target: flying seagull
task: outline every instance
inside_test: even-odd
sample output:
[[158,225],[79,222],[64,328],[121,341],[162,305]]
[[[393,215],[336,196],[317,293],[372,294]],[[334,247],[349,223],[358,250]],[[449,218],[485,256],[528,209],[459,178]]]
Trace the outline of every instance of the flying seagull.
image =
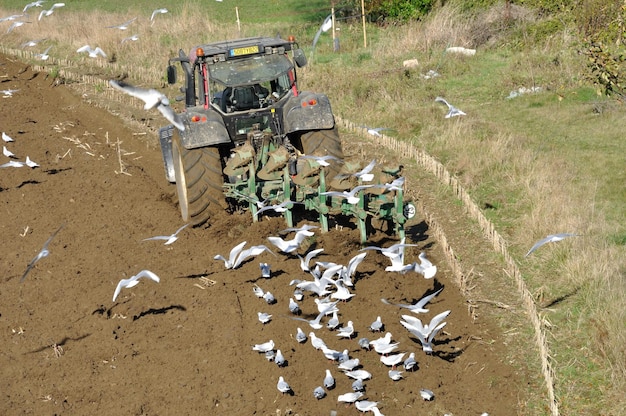
[[141,270],[138,274],[131,277],[127,279],[122,279],[118,284],[115,290],[112,301],[115,302],[115,301],[120,292],[122,288],[131,288],[135,286],[139,283],[139,278],[146,277],[158,283],[160,280],[158,276],[154,273],[148,270]]
[[169,245],[175,242],[178,238],[178,233],[191,224],[185,224],[177,230],[174,234],[167,236],[157,236],[144,239],[143,241],[154,240],[165,240],[167,241],[163,244],[165,245]]
[[321,36],[322,32],[326,32],[331,29],[332,25],[332,14],[329,14],[325,19],[314,37],[312,48],[314,50],[320,36]]
[[531,253],[543,245],[550,242],[557,242],[569,237],[579,236],[578,234],[568,233],[558,233],[560,234],[549,235],[535,243],[524,257],[528,257]]
[[41,20],[43,16],[44,17],[51,16],[49,15],[53,14],[55,8],[65,7],[65,3],[56,3],[52,5],[52,7],[48,10],[42,10],[39,15],[38,20]]
[[26,270],[20,280],[20,283],[23,282],[27,275],[37,262],[43,258],[49,256],[50,253],[48,249],[48,246],[52,240],[56,235],[65,225],[61,225],[48,239],[44,244],[42,248],[38,254],[34,257],[28,265]]
[[105,58],[107,58],[107,56],[105,52],[99,47],[97,47],[94,49],[91,48],[90,45],[85,45],[76,50],[77,53],[87,52],[89,57],[93,58],[97,58],[99,55]]
[[424,308],[425,305],[436,296],[444,289],[442,288],[429,295],[425,296],[414,304],[406,304],[392,303],[385,299],[381,299],[382,302],[388,305],[390,305],[408,309],[412,312],[417,314],[422,313],[426,313],[430,310]]
[[436,97],[434,102],[439,102],[445,104],[448,108],[449,110],[445,117],[446,118],[451,118],[457,116],[462,116],[467,114],[464,112],[447,102],[444,98],[440,97]]
[[152,12],[151,19],[149,20],[154,21],[155,16],[159,14],[163,14],[168,13],[168,10],[165,8],[159,8],[161,9],[157,9]]
[[144,110],[148,110],[156,107],[161,114],[177,128],[182,131],[186,130],[180,118],[169,105],[169,99],[162,93],[154,89],[143,89],[121,82],[114,80],[110,80],[109,84],[113,87],[127,94],[140,99],[145,102]]
[[48,53],[52,47],[53,46],[49,46],[45,51],[39,54],[34,55],[38,59],[46,61],[49,57]]
[[134,18],[129,20],[123,23],[118,25],[111,26],[105,27],[107,28],[111,28],[123,30],[127,30],[130,24],[134,22],[137,18],[136,17]]
[[34,7],[42,7],[42,4],[47,0],[39,0],[37,1],[36,1],[29,3],[24,7],[23,12],[24,14],[29,8]]

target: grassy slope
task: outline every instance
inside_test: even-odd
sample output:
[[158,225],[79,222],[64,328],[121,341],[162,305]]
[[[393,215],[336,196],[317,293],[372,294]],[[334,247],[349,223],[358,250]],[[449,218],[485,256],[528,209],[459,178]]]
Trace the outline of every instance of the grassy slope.
[[[444,53],[446,46],[472,46],[481,19],[462,20],[453,8],[444,8],[423,23],[384,29],[368,26],[368,49],[364,49],[360,22],[340,22],[341,54],[333,53],[330,34],[324,34],[301,80],[303,88],[327,92],[337,113],[361,125],[394,127],[398,136],[428,150],[458,175],[480,205],[487,207],[486,212],[506,239],[544,313],[545,321],[551,323],[551,345],[557,372],[557,390],[564,414],[618,414],[625,402],[620,393],[624,390],[626,329],[624,272],[626,229],[624,225],[626,146],[622,136],[626,118],[622,105],[597,96],[592,88],[579,81],[583,66],[572,36],[565,31],[536,46],[524,34],[532,19],[521,18],[509,23],[511,30],[494,42],[480,45],[477,56],[469,58]],[[116,50],[120,67],[146,70],[157,83],[167,58],[181,47],[190,47],[189,27],[202,27],[194,43],[236,36],[237,30],[232,2],[158,2],[172,12],[150,26],[148,20],[153,8],[150,1],[134,2],[131,11],[120,0],[101,2],[68,2],[50,18],[67,19],[69,28],[59,28],[53,20],[34,23],[1,38],[4,45],[18,45],[22,40],[50,36],[59,58],[78,59],[72,51],[89,40]],[[239,8],[243,35],[295,34],[310,57],[310,41],[327,12],[327,1],[246,0]],[[119,46],[119,33],[112,31],[93,32],[92,28],[120,23],[134,16],[140,16],[137,27],[145,44]],[[570,230],[583,234],[581,238],[546,246],[527,258],[523,256],[532,243],[547,234]],[[469,114],[462,119],[444,120],[445,109],[433,99],[440,94]],[[506,100],[510,91],[522,87],[541,86],[543,92]],[[20,11],[25,3],[6,0],[0,17]],[[402,59],[418,58],[421,67],[410,71],[402,70]],[[482,31],[494,27],[499,15],[496,8]],[[428,80],[419,75],[434,68],[442,76]],[[144,45],[159,45],[158,57]],[[110,14],[93,13],[97,6]]]

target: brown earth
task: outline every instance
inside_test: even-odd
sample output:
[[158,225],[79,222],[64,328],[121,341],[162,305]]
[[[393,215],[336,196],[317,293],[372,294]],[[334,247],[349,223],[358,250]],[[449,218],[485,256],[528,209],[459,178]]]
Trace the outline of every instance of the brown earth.
[[[241,415],[327,414],[350,415],[359,411],[337,402],[337,396],[351,391],[351,381],[308,342],[300,345],[294,339],[297,326],[310,333],[309,325],[289,318],[288,301],[293,292],[291,279],[308,279],[294,257],[264,253],[234,270],[225,270],[223,263],[212,259],[245,239],[248,245],[269,244],[266,239],[286,227],[283,219],[274,216],[253,224],[248,214],[218,215],[208,227],[186,228],[172,246],[143,238],[171,233],[182,225],[172,187],[165,179],[160,151],[153,136],[143,136],[106,111],[91,106],[65,86],[9,57],[0,56],[0,89],[19,89],[12,97],[0,98],[0,129],[16,141],[4,144],[22,161],[27,155],[41,167],[0,168],[1,239],[0,244],[0,414],[73,415],[175,415],[216,414]],[[340,339],[325,327],[315,332],[333,349],[349,351],[374,377],[366,382],[365,398],[378,402],[383,415],[481,415],[519,415],[518,403],[525,401],[523,380],[507,362],[507,351],[500,340],[502,334],[494,323],[472,320],[438,246],[419,217],[408,224],[407,234],[416,247],[407,250],[408,261],[424,250],[440,270],[433,281],[414,274],[385,273],[387,258],[371,250],[357,270],[353,299],[340,305],[340,322],[352,320],[359,335],[350,340]],[[407,304],[440,287],[446,288],[431,303],[426,319],[449,309],[448,324],[435,340],[435,354],[429,357],[398,321],[408,311],[382,304],[380,297]],[[363,351],[356,342],[359,337],[380,338],[366,329],[379,315],[400,346],[399,352],[415,352],[419,368],[393,383],[375,351]],[[358,231],[345,226],[324,234],[318,233],[299,249],[325,248],[319,259],[344,264],[361,249]],[[138,273],[147,268],[161,277],[160,283],[143,279],[135,288],[123,289],[116,302],[110,301],[118,281]],[[251,349],[253,345],[272,339],[289,362],[283,369]],[[322,401],[313,398],[313,388],[322,384],[326,369],[330,369],[338,384]],[[20,284],[26,266],[55,230],[64,225],[49,245],[50,255],[40,260]],[[277,303],[270,306],[253,294],[254,283],[276,295]],[[301,303],[304,318],[318,313],[310,294]],[[281,374],[292,387],[294,395],[281,395],[275,386]],[[395,240],[379,231],[368,243],[387,246]],[[272,278],[260,278],[260,261],[272,264]],[[433,391],[436,399],[425,403],[418,393],[422,387]],[[273,313],[273,320],[264,326],[256,318],[259,311]],[[0,155],[0,165],[10,160]]]

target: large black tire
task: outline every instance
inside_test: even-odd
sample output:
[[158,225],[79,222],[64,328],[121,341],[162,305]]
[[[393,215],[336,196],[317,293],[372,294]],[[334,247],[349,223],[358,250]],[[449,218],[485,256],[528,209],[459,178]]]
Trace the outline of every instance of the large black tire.
[[309,155],[317,155],[322,156],[327,155],[331,155],[339,159],[342,162],[331,161],[326,176],[329,179],[334,177],[339,173],[343,159],[343,151],[337,127],[327,130],[310,131],[301,135],[300,139],[303,153]]
[[208,221],[211,215],[224,210],[227,206],[223,191],[223,177],[219,149],[215,147],[205,147],[188,150],[182,146],[179,135],[175,133],[172,142],[172,151],[177,192],[180,209],[183,221],[190,222],[194,225],[200,225]]

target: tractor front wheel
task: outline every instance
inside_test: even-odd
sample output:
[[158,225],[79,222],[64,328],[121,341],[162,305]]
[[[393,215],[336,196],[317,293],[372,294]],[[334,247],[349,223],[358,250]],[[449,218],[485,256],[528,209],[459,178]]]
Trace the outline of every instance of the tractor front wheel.
[[215,147],[207,147],[192,149],[187,149],[182,145],[179,135],[175,133],[172,142],[172,152],[178,200],[183,221],[190,222],[194,225],[200,225],[208,221],[211,215],[224,210],[227,206],[223,191],[223,177],[219,149]]

